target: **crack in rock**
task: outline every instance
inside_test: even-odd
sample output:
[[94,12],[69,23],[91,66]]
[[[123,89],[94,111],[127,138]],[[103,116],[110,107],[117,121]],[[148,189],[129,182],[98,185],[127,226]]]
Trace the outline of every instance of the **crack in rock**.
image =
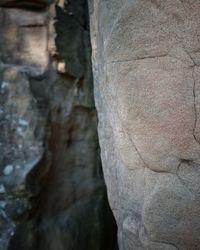
[[138,57],[130,59],[116,60],[111,61],[106,64],[118,63],[129,62],[148,59],[153,59],[167,57],[168,55],[168,53],[164,53],[164,54],[157,55],[153,56],[154,55],[150,56],[142,57]]
[[195,140],[199,145],[200,143],[200,142],[196,136],[195,133],[196,128],[197,124],[197,115],[196,100],[196,91],[195,93],[196,89],[196,83],[194,73],[195,67],[194,69],[195,65],[194,65],[192,73],[193,83],[193,96],[194,102],[193,100],[194,104],[194,113],[195,117],[193,131],[193,136]]

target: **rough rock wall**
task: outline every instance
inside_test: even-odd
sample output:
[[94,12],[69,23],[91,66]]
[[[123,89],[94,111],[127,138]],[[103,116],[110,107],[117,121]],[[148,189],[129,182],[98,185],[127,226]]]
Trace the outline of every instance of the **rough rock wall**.
[[87,12],[87,4],[86,0],[66,1],[56,1],[49,5],[53,1],[39,0],[35,1],[11,0],[0,1],[0,31],[1,35],[0,42],[0,250],[85,250],[111,250],[114,246],[115,225],[107,203],[104,183],[102,175],[97,134],[96,130],[97,122],[94,104],[90,56],[89,30]]
[[118,238],[120,250],[146,249],[151,250],[165,249],[196,250],[200,249],[200,123],[199,115],[200,107],[200,6],[199,0],[101,0],[90,0],[91,37],[93,52],[93,67],[95,82],[95,99],[98,112],[100,142],[103,165],[108,191],[108,197],[118,225]]

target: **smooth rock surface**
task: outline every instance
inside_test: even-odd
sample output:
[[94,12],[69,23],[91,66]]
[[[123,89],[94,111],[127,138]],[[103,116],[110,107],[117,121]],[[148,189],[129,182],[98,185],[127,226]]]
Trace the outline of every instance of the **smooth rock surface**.
[[200,158],[200,125],[199,121],[200,99],[200,52],[200,28],[200,2],[196,0],[183,1],[175,0],[100,0],[96,1],[90,0],[91,39],[93,52],[93,68],[95,83],[95,99],[98,112],[101,153],[109,200],[118,225],[118,238],[120,250],[146,249],[151,250],[165,249],[196,250],[200,249],[200,191],[199,180]]

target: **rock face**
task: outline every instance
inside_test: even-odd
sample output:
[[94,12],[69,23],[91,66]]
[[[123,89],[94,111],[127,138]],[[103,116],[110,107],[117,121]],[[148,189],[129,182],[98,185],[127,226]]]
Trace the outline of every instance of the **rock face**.
[[93,67],[95,82],[95,98],[99,120],[99,131],[101,151],[104,172],[108,190],[108,197],[118,225],[118,237],[120,250],[137,250],[141,249],[156,250],[160,249],[175,250],[196,250],[200,249],[200,121],[199,117],[200,103],[200,2],[196,0],[183,1],[175,0],[100,0],[94,1],[90,0],[90,9],[91,27],[92,33],[91,38],[93,50]]
[[91,70],[89,32],[86,1],[82,0],[70,1],[56,1],[50,6],[50,1],[42,0],[32,1],[14,0],[0,1],[0,31],[1,35],[0,44],[0,250],[91,250],[109,250],[114,248],[115,240],[115,224],[106,199],[105,185],[102,175],[97,133],[96,129],[97,123],[96,113],[93,100],[93,91]]

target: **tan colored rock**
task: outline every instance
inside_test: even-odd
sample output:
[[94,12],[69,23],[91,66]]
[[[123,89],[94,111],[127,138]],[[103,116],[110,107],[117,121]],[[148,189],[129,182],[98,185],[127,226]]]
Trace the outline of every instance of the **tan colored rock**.
[[13,64],[18,67],[20,71],[26,72],[32,75],[40,75],[44,73],[47,69],[49,59],[47,47],[48,43],[48,30],[45,26],[47,21],[47,13],[43,12],[39,14],[36,12],[19,9],[0,9],[0,19],[4,25],[0,28],[2,35],[0,43],[1,59],[4,64]]

